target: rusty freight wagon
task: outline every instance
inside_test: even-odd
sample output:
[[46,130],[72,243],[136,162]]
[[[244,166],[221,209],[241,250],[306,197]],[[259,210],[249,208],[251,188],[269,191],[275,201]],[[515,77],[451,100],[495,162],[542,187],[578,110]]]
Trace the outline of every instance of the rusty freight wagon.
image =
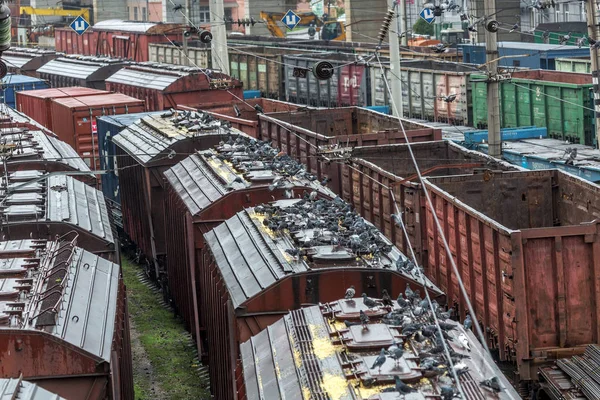
[[144,112],[145,108],[144,101],[118,93],[110,93],[78,97],[59,98],[52,100],[51,107],[53,131],[58,135],[60,139],[71,145],[90,167],[94,169],[100,169],[98,136],[96,119],[98,116],[126,114]]
[[74,178],[94,186],[96,179],[89,168],[77,154],[72,147],[54,137],[50,136],[39,130],[29,130],[29,128],[16,127],[14,128],[0,128],[0,141],[3,147],[2,152],[3,162],[0,166],[0,173],[8,172],[34,170],[42,170],[49,173],[62,171],[79,172]]
[[22,375],[18,378],[8,379],[0,379],[0,398],[6,398],[12,400],[16,399],[31,400],[67,400],[62,397],[48,391],[40,387],[36,384],[23,380]]
[[37,70],[48,62],[62,55],[61,54],[51,50],[11,47],[10,49],[2,53],[2,59],[6,64],[8,68],[8,72],[14,74],[20,74],[35,77]]
[[50,89],[34,90],[16,93],[16,108],[21,112],[25,114],[43,126],[52,131],[52,116],[51,105],[53,99],[107,94],[110,92],[91,88],[74,86],[74,87],[54,88]]
[[142,22],[118,20],[105,20],[97,23],[81,36],[71,28],[55,28],[55,40],[56,50],[70,54],[77,54],[116,57],[141,62],[150,61],[148,47],[150,43],[168,43],[182,40],[183,32],[188,29],[185,25],[148,22]]
[[[204,235],[207,249],[200,272],[200,294],[206,329],[209,366],[213,395],[219,399],[235,399],[236,383],[234,375],[239,344],[255,335],[290,311],[306,305],[332,301],[338,298],[353,284],[358,294],[365,293],[371,297],[380,297],[384,288],[390,294],[397,294],[409,285],[414,289],[421,286],[417,281],[414,267],[377,229],[353,212],[348,204],[337,198],[333,200],[283,200],[244,210]],[[441,296],[441,292],[425,278],[427,288],[434,297]]]
[[[340,164],[339,183],[331,185],[340,188],[340,197],[352,204],[363,217],[375,225],[397,246],[406,254],[410,254],[409,242],[421,266],[427,266],[425,217],[427,207],[407,144],[398,145],[387,145],[355,147],[350,153],[346,164]],[[470,174],[478,170],[520,170],[509,163],[498,160],[479,152],[468,150],[450,141],[433,141],[435,142],[415,143],[410,145],[423,176],[438,176]],[[399,209],[409,237],[407,241],[401,228],[393,220],[390,214],[398,214]]]
[[[558,170],[542,171],[487,173],[467,176],[428,178],[427,185],[454,259],[478,317],[488,332],[490,344],[498,349],[501,360],[510,360],[516,363],[519,380],[536,379],[536,368],[545,362],[584,351],[585,345],[600,342],[600,291],[597,284],[600,265],[600,192],[598,186]],[[427,208],[427,246],[429,261],[428,276],[446,292],[449,303],[457,303],[464,318],[465,306],[439,234],[433,223],[431,210]]]
[[0,283],[3,295],[0,301],[0,348],[2,355],[0,378],[21,377],[68,400],[133,400],[133,378],[126,292],[118,265],[78,247],[77,234],[70,232],[52,242],[41,240],[16,240],[0,243],[0,256],[3,261],[3,271]]
[[119,248],[117,239],[113,231],[111,216],[101,192],[85,184],[70,177],[62,175],[45,177],[42,171],[31,170],[8,173],[8,183],[3,179],[0,201],[3,207],[0,213],[3,222],[0,228],[1,238],[20,239],[31,238],[48,239],[74,231],[79,234],[78,242],[80,246],[111,261],[119,262]]
[[282,101],[263,98],[255,98],[242,101],[236,100],[225,103],[209,103],[189,105],[178,105],[177,109],[192,111],[197,111],[202,110],[210,113],[218,119],[225,120],[231,123],[232,127],[238,129],[252,137],[258,138],[260,130],[259,125],[260,121],[259,116],[262,113],[267,114],[279,112],[289,112],[309,109],[308,107]]
[[[202,354],[200,331],[204,331],[201,306],[198,301],[200,270],[202,266],[203,235],[243,209],[276,199],[283,199],[287,196],[299,197],[314,190],[317,197],[335,198],[334,194],[316,181],[315,177],[301,173],[294,177],[287,177],[289,166],[296,169],[302,168],[289,160],[286,164],[277,163],[287,159],[277,155],[279,151],[252,138],[243,137],[233,147],[226,144],[207,151],[198,152],[165,171],[164,175],[168,183],[165,199],[165,224],[166,256],[168,291],[180,314],[195,337],[198,345],[198,353]],[[254,158],[254,149],[260,145],[266,151],[258,158]]]
[[239,98],[243,97],[242,85],[240,81],[232,79],[226,75],[197,68],[153,63],[143,63],[125,67],[106,79],[107,89],[111,91],[122,93],[145,101],[148,111],[157,111],[171,108],[175,108],[179,105],[232,102],[236,96]]
[[124,230],[146,258],[152,268],[150,272],[157,278],[161,277],[158,261],[163,259],[165,254],[164,180],[163,172],[196,151],[210,148],[222,141],[232,140],[243,133],[234,129],[204,113],[186,111],[145,117],[121,131],[112,141],[116,146],[116,154],[119,171],[119,187]]
[[[356,107],[348,107],[339,109],[311,109],[303,111],[272,113],[268,115],[260,115],[260,139],[267,141],[272,141],[275,146],[306,165],[309,172],[315,174],[321,180],[325,178],[332,179],[334,192],[340,193],[339,182],[340,166],[336,163],[324,162],[318,158],[320,154],[329,152],[332,159],[335,152],[339,152],[339,148],[349,148],[357,146],[404,143],[405,139],[400,127],[398,119],[384,114]],[[407,136],[411,142],[421,142],[441,139],[441,130],[427,126],[403,120]]]
[[[381,314],[389,312],[390,308],[367,309],[359,298],[352,301],[343,299],[330,303],[295,310],[240,345],[240,364],[236,375],[237,399],[243,400],[328,399],[345,400],[450,399],[442,394],[444,389],[458,394],[458,386],[456,382],[431,377],[423,362],[419,362],[419,356],[432,350],[434,346],[432,342],[419,343],[414,336],[403,334],[402,328],[391,323],[385,318],[380,318]],[[468,371],[460,377],[460,384],[465,395],[464,400],[517,400],[521,398],[471,332],[463,329],[459,324],[452,323],[455,327],[447,335],[453,340],[447,344],[456,353],[469,356],[460,361]],[[371,367],[382,349],[392,349],[395,344],[405,349],[399,358],[393,360],[389,353],[380,369]],[[499,393],[494,393],[479,383],[494,376],[498,378],[498,383],[504,389]],[[394,390],[394,376],[408,384],[415,393],[407,395]],[[365,312],[371,319],[364,329],[359,320],[359,311]],[[468,352],[457,344],[463,338],[470,348]],[[440,364],[450,364],[443,354],[440,358]],[[351,321],[351,326],[346,326],[345,321]]]
[[48,81],[52,87],[56,88],[78,86],[104,90],[106,89],[105,80],[127,64],[123,60],[97,57],[74,55],[69,55],[63,57],[57,58],[49,62],[37,69],[37,77]]

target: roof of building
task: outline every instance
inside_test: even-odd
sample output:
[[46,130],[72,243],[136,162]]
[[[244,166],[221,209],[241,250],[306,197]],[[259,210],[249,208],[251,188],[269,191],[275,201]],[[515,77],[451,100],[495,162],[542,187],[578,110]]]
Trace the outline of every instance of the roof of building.
[[562,22],[542,23],[538,24],[534,31],[539,31],[560,32],[587,33],[587,23],[584,21],[573,21],[569,22]]
[[[114,67],[125,66],[126,62],[116,59],[102,57],[82,56],[64,56],[50,61],[37,70],[37,73],[63,76],[77,79],[94,80],[105,80],[110,72],[113,71]],[[109,71],[101,72],[107,67],[111,67]]]
[[[374,400],[387,400],[398,399],[397,386],[412,392],[401,398],[408,400],[436,398],[451,399],[459,391],[452,377],[450,364],[443,352],[443,340],[450,349],[461,386],[467,400],[494,399],[521,399],[517,393],[495,365],[490,355],[486,355],[473,334],[449,319],[442,326],[449,341],[442,338],[428,316],[418,317],[413,314],[416,307],[401,309],[395,302],[393,308],[381,306],[369,310],[360,297],[293,311],[240,346],[246,396],[248,400],[268,399],[272,400],[296,398],[351,400],[365,399]],[[502,392],[497,392],[479,383],[496,377]],[[382,350],[386,355],[380,368],[374,365]],[[360,311],[369,317],[370,321],[360,323]],[[445,388],[448,397],[441,397],[441,389]],[[394,320],[401,317],[404,322]]]
[[91,28],[96,31],[127,32],[135,33],[158,34],[169,33],[169,31],[174,32],[174,29],[179,27],[183,29],[183,25],[179,24],[174,24],[150,22],[129,21],[114,19],[112,20],[106,20],[98,22]]
[[[316,269],[320,270],[348,268],[385,269],[396,271],[408,280],[418,284],[418,269],[372,225],[352,211],[350,206],[339,198],[332,200],[311,198],[307,193],[300,198],[282,200],[252,208],[245,209],[204,235],[208,247],[211,251],[235,308],[240,306],[269,287],[288,276]],[[431,291],[442,294],[428,279],[427,284]]]
[[65,399],[40,387],[36,384],[20,379],[0,379],[0,399],[5,400],[11,400],[15,399],[22,400],[65,400]]
[[[235,139],[231,138],[231,144],[225,143],[213,149],[199,152],[185,159],[165,172],[165,177],[182,200],[192,215],[196,215],[229,193],[259,187],[267,187],[274,184],[274,180],[279,180],[278,188],[291,190],[298,187],[304,187],[310,190],[315,190],[330,198],[335,198],[334,194],[324,186],[320,185],[313,174],[308,174],[303,166],[290,160],[285,163],[280,161],[290,158],[277,155],[279,151],[266,143],[250,138],[241,136]],[[258,149],[263,149],[259,154]]]
[[43,161],[64,164],[66,170],[74,170],[91,173],[90,169],[70,145],[56,138],[47,135],[43,132],[39,131],[31,130],[27,128],[5,128],[0,130],[0,139],[5,150],[1,153],[5,156],[8,163],[20,164],[35,161]]
[[9,173],[8,193],[5,185],[1,187],[0,196],[4,206],[1,214],[7,226],[36,222],[58,222],[76,227],[80,230],[96,237],[110,245],[115,243],[109,212],[104,197],[100,191],[68,176],[60,175],[49,176],[43,180],[43,171],[16,171]]
[[[113,139],[114,143],[129,154],[140,164],[147,164],[152,162],[174,157],[171,147],[179,142],[212,136],[216,138],[221,137],[245,135],[240,131],[231,127],[228,122],[216,120],[212,115],[203,112],[183,111],[176,111],[172,110],[160,115],[148,116],[122,130],[120,134]],[[190,154],[193,149],[189,148]]]
[[[35,330],[54,336],[57,340],[66,342],[89,353],[100,361],[110,362],[116,312],[120,270],[118,265],[77,247],[77,235],[70,233],[53,242],[27,240],[4,242],[0,243],[0,251],[2,271],[0,285],[3,295],[0,301],[0,335],[3,329]],[[29,296],[21,296],[22,292],[27,292]]]

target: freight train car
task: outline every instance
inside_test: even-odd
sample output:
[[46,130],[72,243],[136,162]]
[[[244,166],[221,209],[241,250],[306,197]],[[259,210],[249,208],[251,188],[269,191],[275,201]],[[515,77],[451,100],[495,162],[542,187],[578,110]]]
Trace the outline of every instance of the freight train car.
[[23,380],[22,375],[18,378],[6,379],[0,379],[0,396],[11,399],[36,400],[67,400],[62,397],[48,391],[40,387],[36,384]]
[[[427,204],[423,196],[422,188],[417,178],[415,169],[407,144],[358,147],[352,149],[347,163],[341,165],[340,182],[331,186],[340,188],[338,194],[356,208],[360,215],[375,225],[397,246],[406,254],[411,254],[409,244],[415,253],[421,266],[427,267],[427,235],[425,221]],[[414,143],[410,145],[423,176],[440,176],[470,174],[479,170],[516,170],[520,168],[475,151],[468,150],[449,141],[437,141],[422,143]],[[400,215],[406,227],[409,238],[408,242],[401,228],[393,219],[392,214]]]
[[124,129],[113,141],[117,148],[117,161],[119,168],[119,182],[124,229],[149,262],[150,271],[156,279],[162,278],[158,262],[163,262],[165,253],[164,181],[163,174],[165,170],[197,151],[207,149],[223,141],[233,140],[243,133],[234,129],[204,113],[190,112],[166,113],[164,115],[144,117],[138,122]]
[[69,54],[79,54],[95,56],[106,56],[132,60],[138,62],[149,61],[148,47],[150,43],[171,43],[183,39],[183,32],[187,29],[186,25],[146,22],[141,22],[117,20],[105,20],[97,23],[81,35],[70,28],[55,28],[55,40],[56,50]]
[[109,92],[92,88],[80,87],[65,87],[59,88],[40,90],[33,90],[25,92],[18,92],[16,95],[16,108],[45,127],[52,131],[52,99],[72,97],[80,97],[93,95],[108,94]]
[[[593,97],[589,94],[592,87],[592,78],[590,74],[584,74],[538,70],[531,71],[520,71],[512,73],[512,79],[508,81],[502,81],[500,85],[500,119],[501,127],[535,126],[542,127],[547,127],[549,137],[580,144],[593,145],[595,138],[595,132],[593,127],[594,115]],[[487,89],[484,76],[472,75],[473,107],[473,125],[482,128],[487,127]]]
[[[304,111],[273,113],[268,115],[260,114],[260,139],[267,141],[272,141],[274,145],[300,162],[305,163],[309,172],[316,175],[320,180],[331,179],[335,193],[340,193],[339,178],[340,168],[338,164],[324,161],[317,156],[323,151],[329,151],[331,158],[335,158],[336,153],[340,156],[340,148],[347,148],[370,145],[403,143],[405,140],[397,118],[357,107],[350,107],[338,109],[312,109]],[[441,139],[441,131],[419,124],[404,121],[406,132],[411,142],[431,141]]]
[[108,90],[125,94],[145,101],[148,111],[157,111],[177,107],[177,105],[183,105],[203,103],[223,103],[235,100],[235,95],[239,98],[243,96],[242,85],[240,81],[234,80],[223,74],[200,68],[151,63],[140,63],[123,68],[106,79],[106,85]]
[[[600,265],[600,199],[598,186],[557,170],[487,173],[465,176],[429,178],[427,183],[436,213],[442,224],[443,232],[475,310],[489,337],[489,343],[499,350],[500,359],[513,361],[517,364],[519,380],[536,379],[536,367],[552,360],[583,351],[585,345],[598,342],[600,338],[598,308],[600,293],[596,282]],[[428,208],[425,220],[429,263],[427,275],[447,293],[449,303],[456,303],[463,318],[466,310],[464,300],[459,291],[456,277],[432,218],[432,210]]]
[[48,62],[62,55],[61,54],[51,50],[35,49],[27,48],[11,47],[9,50],[2,52],[2,59],[6,64],[8,68],[8,72],[14,74],[21,74],[34,77],[36,76],[36,71]]
[[127,64],[121,59],[114,59],[102,57],[98,57],[75,55],[70,55],[54,59],[37,69],[37,77],[48,81],[52,87],[56,88],[78,86],[104,90],[106,89],[105,80]]
[[[333,301],[353,284],[357,294],[364,293],[371,297],[379,297],[384,289],[391,295],[404,291],[407,285],[429,291],[433,297],[442,296],[441,292],[425,278],[426,289],[423,288],[413,266],[405,267],[406,258],[374,227],[352,212],[350,206],[341,200],[283,200],[242,211],[204,235],[207,250],[200,273],[200,292],[206,326],[208,355],[212,392],[216,399],[236,399],[236,378],[234,374],[240,343],[249,339],[289,312],[305,305]],[[357,231],[365,233],[360,239]]]
[[49,87],[48,83],[38,78],[25,75],[11,74],[7,74],[1,81],[0,103],[12,108],[16,108],[16,92],[29,91],[39,89],[45,89]]
[[[232,146],[225,144],[214,149],[196,153],[167,170],[164,175],[168,183],[165,199],[165,228],[167,277],[169,294],[196,340],[199,354],[203,353],[200,333],[206,330],[202,312],[203,306],[198,302],[201,289],[198,285],[203,261],[202,251],[204,247],[203,235],[243,209],[276,199],[284,199],[288,196],[298,197],[314,191],[316,196],[332,199],[335,195],[325,187],[318,184],[316,177],[300,173],[297,177],[288,177],[290,168],[286,168],[287,164],[277,164],[287,158],[278,155],[279,151],[252,138],[242,137]],[[258,158],[254,158],[254,149],[260,147],[264,150]]]
[[12,172],[8,174],[8,182],[3,182],[0,200],[4,206],[1,211],[3,223],[0,229],[1,238],[20,239],[32,238],[41,239],[49,239],[75,231],[79,236],[78,242],[81,247],[114,262],[120,262],[118,240],[114,232],[110,213],[100,191],[70,177],[63,175],[44,177],[44,171],[30,170]]
[[[3,350],[1,378],[19,377],[32,381],[40,387],[70,400],[134,400],[133,379],[128,317],[125,288],[120,277],[120,266],[78,247],[77,234],[70,232],[51,242],[40,240],[14,240],[0,243],[0,256],[3,260],[1,312],[0,319],[0,345]],[[25,393],[14,392],[20,398]]]

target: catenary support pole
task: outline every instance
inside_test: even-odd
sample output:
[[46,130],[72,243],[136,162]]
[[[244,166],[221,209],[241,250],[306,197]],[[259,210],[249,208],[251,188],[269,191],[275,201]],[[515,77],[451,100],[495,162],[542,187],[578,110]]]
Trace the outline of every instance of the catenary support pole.
[[[596,122],[594,135],[596,138],[596,148],[600,143],[600,73],[599,66],[600,50],[594,46],[590,47],[591,68],[593,85],[595,118]],[[598,19],[599,5],[597,0],[588,0],[586,6],[588,33],[589,37],[595,40],[600,39],[600,30],[598,26]]]
[[[393,99],[392,99],[400,115],[396,115],[398,118],[403,116],[402,88],[401,83],[400,58],[400,48],[398,35],[391,30],[389,33],[390,61],[390,74],[389,78],[391,86],[391,90]],[[396,17],[401,16],[397,13],[401,11],[401,7],[399,7],[395,0],[388,0],[388,5],[390,9],[396,10]],[[395,23],[392,27],[397,26]],[[392,111],[395,107],[391,107]]]
[[230,74],[229,67],[226,27],[224,21],[224,16],[225,16],[223,0],[210,0],[209,7],[210,11],[211,31],[213,38],[211,45],[212,63],[213,68],[221,70],[224,74],[228,75]]

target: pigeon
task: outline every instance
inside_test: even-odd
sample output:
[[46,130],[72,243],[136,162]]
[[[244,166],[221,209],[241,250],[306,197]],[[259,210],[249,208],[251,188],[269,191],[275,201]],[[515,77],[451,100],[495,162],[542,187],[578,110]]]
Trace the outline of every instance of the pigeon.
[[454,311],[454,308],[450,308],[448,311],[444,312],[440,312],[439,314],[439,318],[443,320],[449,320],[452,315]]
[[571,32],[568,33],[568,34],[561,37],[560,40],[560,44],[563,45],[567,44],[571,38]]
[[400,308],[405,308],[409,306],[410,304],[410,302],[404,299],[402,293],[400,293],[397,299],[397,302]]
[[453,387],[449,386],[441,386],[440,389],[441,389],[440,394],[442,400],[451,400],[453,399],[455,394],[455,390]]
[[347,321],[349,320],[344,320],[344,323],[346,327],[355,326],[355,325],[359,325],[359,323],[355,322]]
[[471,318],[470,314],[467,314],[467,315],[463,324],[464,329],[466,330],[470,330],[472,327],[473,322]]
[[404,394],[408,394],[413,392],[417,392],[418,390],[409,386],[402,381],[398,376],[395,376],[395,387],[397,392]]
[[350,300],[350,299],[354,298],[355,294],[355,288],[352,284],[346,291],[345,294],[345,298],[346,300]]
[[406,288],[404,293],[407,299],[411,299],[414,295],[414,293],[410,287],[410,285],[411,284],[407,283]]
[[467,29],[469,30],[467,31],[473,32],[477,32],[477,28],[476,28],[475,24],[470,24],[472,25],[469,25]]
[[381,299],[384,306],[388,306],[391,307],[393,306],[393,302],[386,289],[383,289],[382,292],[382,299]]
[[175,5],[173,8],[173,10],[174,12],[182,10],[184,6],[180,4],[179,5]]
[[242,115],[240,110],[236,104],[233,104],[233,107],[236,117],[241,117],[241,115]]
[[502,386],[501,388],[499,378],[495,376],[491,378],[480,382],[480,385],[491,389],[496,392],[501,392],[502,390]]
[[584,38],[586,37],[581,37],[577,39],[576,43],[579,49],[580,48],[583,46],[583,45],[586,39]]
[[517,23],[515,23],[509,32],[510,33],[511,33],[517,30],[518,28],[519,30],[519,24]]
[[436,53],[443,53],[447,51],[447,49],[448,45],[444,43],[440,43],[432,47],[433,51]]
[[549,31],[547,30],[545,30],[542,35],[542,36],[544,43],[548,44],[549,40]]
[[467,337],[464,333],[461,333],[458,338],[458,341],[459,343],[463,348],[464,349],[470,352],[471,350],[469,341]]
[[361,323],[363,326],[363,328],[366,328],[366,324],[367,326],[370,320],[369,318],[364,311],[360,310],[359,315]]
[[379,355],[375,360],[373,364],[370,369],[373,369],[378,368],[378,371],[381,372],[381,366],[383,366],[386,360],[385,349],[382,348]]
[[370,298],[364,293],[362,295],[364,305],[371,309],[377,306],[377,302]]
[[264,111],[262,107],[258,104],[257,103],[254,107],[254,109],[255,109],[257,113],[264,113]]
[[397,365],[399,361],[402,358],[404,351],[401,343],[396,343],[389,347],[387,351],[389,356],[393,359]]
[[328,182],[332,181],[331,180],[331,178],[327,177],[325,177],[320,183],[322,184],[320,185],[326,186]]
[[318,193],[316,191],[312,191],[309,195],[309,200],[312,201],[316,201],[318,196]]
[[446,96],[441,96],[441,100],[442,100],[447,103],[451,103],[452,102],[456,99],[457,95],[453,93]]

